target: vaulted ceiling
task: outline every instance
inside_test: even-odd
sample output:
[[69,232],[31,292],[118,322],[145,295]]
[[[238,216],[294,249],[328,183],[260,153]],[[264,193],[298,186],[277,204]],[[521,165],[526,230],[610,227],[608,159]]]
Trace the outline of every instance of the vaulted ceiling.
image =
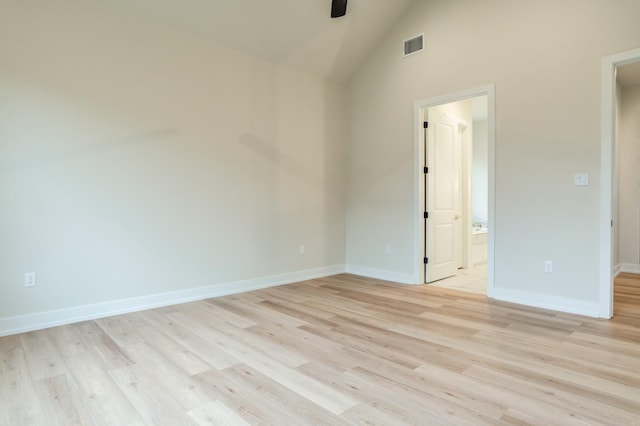
[[331,0],[182,0],[178,1],[162,0],[87,0],[107,9],[189,33],[214,43],[223,44],[233,49],[277,63],[283,64],[341,81],[347,80],[405,10],[413,0],[349,0],[346,17],[330,19]]

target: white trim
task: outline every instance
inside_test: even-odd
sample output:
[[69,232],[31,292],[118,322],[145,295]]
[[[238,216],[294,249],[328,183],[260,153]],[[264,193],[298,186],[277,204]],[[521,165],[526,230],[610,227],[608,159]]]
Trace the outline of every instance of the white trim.
[[616,276],[621,272],[622,272],[621,269],[621,264],[617,264],[614,269],[613,275]]
[[599,222],[600,238],[600,260],[599,281],[600,285],[599,304],[599,316],[603,318],[611,318],[613,314],[613,278],[614,274],[613,247],[614,239],[612,234],[613,206],[614,143],[615,139],[615,98],[616,86],[615,73],[618,66],[634,63],[640,61],[640,48],[601,58],[602,60],[602,76],[601,85],[602,89],[601,106],[601,179],[600,214]]
[[640,264],[622,263],[621,264],[617,264],[614,271],[614,275],[618,275],[620,273],[625,273],[640,274]]
[[244,292],[334,275],[346,272],[344,265],[330,266],[240,281],[224,283],[203,287],[157,294],[75,307],[71,308],[0,319],[0,336],[15,334],[83,321],[154,308]]
[[463,230],[463,242],[462,267],[468,269],[473,267],[472,254],[473,237],[472,234],[473,212],[472,197],[472,185],[473,141],[473,119],[469,126],[464,127],[462,143],[462,156],[463,160],[462,175],[462,197],[463,201],[462,204],[463,218],[462,222]]
[[411,274],[385,270],[359,265],[346,265],[346,272],[351,274],[382,280],[405,284],[415,284],[413,275]]
[[414,270],[412,282],[418,284],[424,284],[423,247],[424,247],[423,216],[424,194],[424,182],[422,170],[423,166],[424,150],[422,141],[423,119],[423,111],[430,107],[458,101],[479,96],[487,96],[488,108],[487,124],[488,128],[488,223],[489,231],[487,252],[487,297],[493,297],[495,286],[495,179],[495,84],[491,84],[467,90],[414,102],[414,222],[413,226],[414,244]]
[[493,297],[497,300],[536,307],[546,309],[574,314],[583,315],[596,318],[600,316],[599,307],[598,303],[549,296],[540,294],[502,288],[496,288]]

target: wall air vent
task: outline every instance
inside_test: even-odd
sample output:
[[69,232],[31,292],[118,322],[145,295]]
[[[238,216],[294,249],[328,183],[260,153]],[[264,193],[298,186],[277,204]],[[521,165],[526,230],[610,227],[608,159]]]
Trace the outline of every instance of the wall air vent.
[[419,52],[424,50],[424,34],[422,34],[417,36],[410,39],[404,41],[404,55],[405,57]]

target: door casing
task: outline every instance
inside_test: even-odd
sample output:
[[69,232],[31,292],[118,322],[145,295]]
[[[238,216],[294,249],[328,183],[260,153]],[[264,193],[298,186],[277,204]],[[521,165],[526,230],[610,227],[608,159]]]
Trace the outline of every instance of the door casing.
[[488,236],[487,259],[487,297],[493,297],[495,282],[495,273],[494,262],[496,226],[495,221],[495,85],[491,84],[414,102],[414,222],[413,226],[414,244],[414,284],[424,284],[424,267],[425,227],[423,215],[424,211],[424,198],[425,190],[423,169],[425,156],[423,138],[423,123],[426,111],[430,107],[454,102],[479,96],[487,96],[488,110],[487,124],[488,128],[488,223],[490,231]]
[[615,154],[614,150],[615,138],[616,105],[616,73],[617,67],[640,62],[640,48],[602,57],[601,106],[601,191],[599,229],[600,234],[599,309],[599,317],[604,318],[611,318],[613,314],[614,245],[614,190]]

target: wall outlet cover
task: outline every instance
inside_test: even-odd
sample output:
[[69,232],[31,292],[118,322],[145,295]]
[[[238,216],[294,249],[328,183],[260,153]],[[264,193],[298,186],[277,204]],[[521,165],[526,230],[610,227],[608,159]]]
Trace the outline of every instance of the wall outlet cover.
[[574,186],[588,186],[589,184],[589,174],[587,173],[579,173],[574,175]]
[[32,287],[36,286],[36,273],[34,272],[29,272],[24,274],[24,286],[27,287]]

